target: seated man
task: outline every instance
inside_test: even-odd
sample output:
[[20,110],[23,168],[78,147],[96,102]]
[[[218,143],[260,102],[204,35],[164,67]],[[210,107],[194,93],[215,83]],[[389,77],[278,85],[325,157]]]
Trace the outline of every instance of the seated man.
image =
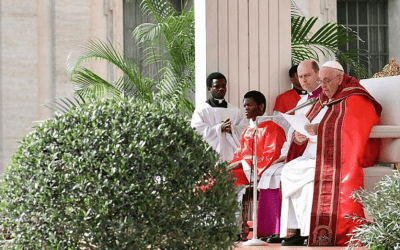
[[[265,121],[260,116],[264,114],[266,107],[266,100],[264,95],[257,91],[250,91],[245,94],[243,102],[246,116],[250,120],[250,124],[242,134],[239,147],[235,153],[229,166],[236,177],[235,186],[248,185],[251,179],[251,173],[253,170],[253,161],[256,156],[257,158],[257,169],[256,169],[258,177],[268,170],[272,163],[279,158],[281,149],[286,139],[284,131],[281,127],[274,122],[269,120]],[[276,208],[280,208],[279,189],[279,180],[272,183],[274,190],[274,195],[270,201]],[[255,131],[256,123],[258,123],[257,136],[257,144],[255,147]],[[277,223],[276,219],[269,223]],[[254,155],[257,146],[257,156]],[[271,225],[271,228],[276,228],[276,226]],[[243,222],[246,227],[246,221]]]
[[214,72],[207,77],[207,87],[211,97],[204,104],[197,107],[192,116],[191,125],[201,136],[202,134],[204,140],[209,143],[212,148],[219,153],[222,161],[231,161],[233,154],[239,145],[240,136],[243,130],[247,125],[247,121],[240,109],[232,104],[226,102],[224,98],[227,90],[227,82],[225,77],[222,73]]
[[290,125],[283,117],[278,114],[281,113],[285,113],[295,107],[300,99],[304,96],[307,95],[307,91],[303,89],[299,81],[297,71],[298,65],[293,65],[289,70],[290,80],[293,86],[293,88],[277,96],[273,110],[274,120],[277,124],[281,126],[287,134]]
[[[373,126],[378,124],[380,113],[382,109],[380,105],[359,83],[356,79],[345,74],[341,65],[333,60],[323,64],[319,74],[320,82],[323,90],[316,102],[307,113],[307,117],[314,125],[305,126],[307,131],[310,135],[318,135],[316,143],[300,135],[295,136],[290,147],[287,160],[292,160],[286,164],[282,173],[282,194],[288,201],[285,214],[282,206],[282,217],[289,217],[302,218],[300,226],[302,232],[291,239],[287,240],[286,245],[301,245],[303,240],[302,236],[309,236],[309,245],[331,245],[345,246],[350,238],[349,234],[361,223],[346,217],[356,215],[360,217],[364,216],[362,204],[354,201],[350,196],[353,191],[363,187],[363,172],[362,167],[373,165],[377,158],[378,154],[368,150],[372,142],[368,137]],[[311,145],[317,153],[314,159],[304,157]],[[296,204],[289,201],[296,200]]]
[[262,175],[258,184],[259,195],[257,215],[257,237],[262,239],[269,243],[280,243],[283,239],[279,237],[280,231],[280,222],[281,200],[280,188],[281,178],[281,174],[289,147],[291,138],[291,133],[289,132],[286,136],[286,140],[281,149],[280,157],[275,161],[272,164]]
[[[266,171],[264,173],[260,180],[258,187],[260,190],[259,197],[258,220],[258,234],[262,236],[269,233],[273,234],[266,241],[270,243],[280,243],[283,239],[279,237],[280,231],[280,206],[277,210],[274,204],[269,201],[273,199],[279,200],[280,205],[281,198],[280,194],[275,191],[279,191],[273,187],[274,183],[280,183],[281,174],[294,130],[289,124],[286,140],[282,148],[280,158]],[[299,97],[300,98],[295,104],[291,103],[287,107],[280,106],[280,111],[285,112],[306,102],[311,97],[317,98],[322,90],[317,81],[319,69],[318,65],[315,61],[307,60],[302,63],[302,70],[301,81],[298,79],[297,66],[292,67],[289,73],[291,76],[291,80],[297,90],[302,89],[303,91]],[[295,114],[305,114],[309,108],[309,106],[307,106],[296,110]],[[282,122],[278,123],[275,116],[274,119],[278,124],[282,126]],[[271,220],[276,220],[276,223],[270,223]],[[277,116],[279,118],[284,120],[283,116]],[[276,111],[273,112],[276,116]],[[277,107],[276,104],[274,109]],[[293,96],[293,91],[291,95]]]
[[[310,204],[303,201],[308,199],[304,195],[310,195],[306,192],[311,188],[310,179],[313,175],[316,153],[316,138],[310,138],[310,143],[307,144],[307,149],[296,159],[284,165],[281,175],[282,191],[282,200],[281,219],[280,236],[285,239],[288,235],[288,229],[295,229],[295,237],[283,241],[282,245],[286,246],[297,245],[303,245],[305,240],[308,235],[307,221],[309,221],[308,210],[310,210]],[[305,60],[298,65],[298,74],[301,85],[310,94],[304,97],[299,101],[298,105],[307,101],[307,98],[314,97],[318,98],[322,90],[318,79],[319,69],[318,64],[312,60]],[[300,138],[303,140],[308,140],[308,138],[295,131],[291,128],[288,136],[292,142],[292,133],[294,139]],[[310,107],[308,106],[296,111],[296,115],[305,114]],[[326,110],[322,110],[316,120],[321,119]],[[293,153],[293,148],[288,153],[288,159],[294,159],[289,153]],[[293,141],[289,148],[293,147]],[[293,208],[299,208],[297,211]]]

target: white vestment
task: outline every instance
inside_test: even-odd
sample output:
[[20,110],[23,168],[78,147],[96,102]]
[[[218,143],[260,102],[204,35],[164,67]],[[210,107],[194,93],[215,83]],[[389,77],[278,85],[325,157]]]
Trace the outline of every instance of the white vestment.
[[[301,236],[309,236],[311,213],[313,195],[317,145],[317,138],[309,139],[307,146],[302,156],[296,158],[284,165],[281,175],[282,189],[282,200],[281,213],[280,236],[282,238],[287,237],[287,229],[291,228],[295,229],[300,228]],[[327,107],[324,107],[319,113],[311,122],[312,124],[319,123],[325,114]],[[297,114],[305,113],[309,110],[310,106],[308,106],[294,112]],[[298,101],[298,105],[307,101],[307,95]]]
[[[259,181],[258,186],[258,190],[263,189],[276,189],[280,188],[281,175],[282,169],[284,165],[284,162],[280,162],[272,165],[264,171]],[[281,152],[280,157],[286,156],[288,152],[289,147],[291,138],[293,131],[288,131],[288,133],[286,133],[286,140],[281,149]]]
[[[247,119],[240,110],[240,109],[235,106],[228,103],[227,108],[211,107],[206,101],[201,107],[197,107],[193,114],[191,122],[191,126],[196,129],[197,132],[202,135],[204,140],[217,152],[220,154],[223,161],[228,161],[232,160],[233,154],[240,144],[240,137],[243,130],[244,130],[248,123]],[[223,121],[228,118],[230,118],[232,123],[232,133],[221,132],[221,126]]]
[[[274,110],[273,113],[273,121],[279,125],[284,129],[286,135],[289,131],[290,127],[290,123],[281,115],[282,113],[278,111]],[[309,95],[304,95],[302,94],[300,95],[301,99],[305,97],[305,100],[307,100],[307,96]],[[297,105],[300,103],[302,103],[300,99]],[[307,108],[309,108],[308,106]],[[307,109],[306,110],[307,112]]]

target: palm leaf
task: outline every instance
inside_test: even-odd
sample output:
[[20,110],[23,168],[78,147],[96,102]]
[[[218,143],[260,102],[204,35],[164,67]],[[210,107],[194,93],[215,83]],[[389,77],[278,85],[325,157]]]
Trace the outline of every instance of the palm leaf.
[[306,59],[312,59],[319,62],[319,53],[326,57],[331,56],[336,56],[339,62],[341,62],[343,66],[349,66],[359,79],[365,77],[366,71],[363,62],[367,61],[363,57],[360,50],[353,50],[345,52],[340,52],[338,47],[360,38],[358,37],[356,33],[340,24],[334,23],[326,23],[314,33],[316,34],[311,35],[311,31],[317,20],[317,17],[313,17],[307,20],[304,16],[292,14],[291,21],[292,38],[291,42],[292,50],[291,48],[292,64],[297,64]]
[[[113,96],[117,97],[124,96],[139,98],[149,102],[157,101],[176,107],[178,111],[190,115],[194,108],[192,98],[194,87],[194,14],[193,7],[187,11],[177,13],[170,2],[163,0],[142,0],[141,6],[143,12],[151,17],[155,22],[139,25],[133,32],[139,46],[143,48],[145,53],[144,60],[146,64],[156,64],[159,69],[152,79],[144,77],[139,66],[134,62],[128,60],[109,42],[103,42],[99,40],[90,40],[84,47],[84,53],[78,59],[68,63],[67,71],[71,79],[76,85],[76,94],[86,98],[93,97],[98,98],[106,96]],[[123,76],[114,81],[108,81],[83,66],[88,61],[104,61],[123,71]],[[63,109],[69,108],[62,101]]]
[[159,24],[151,23],[144,23],[137,26],[132,33],[132,34],[140,44],[143,44],[150,41],[151,43],[155,40],[160,38],[161,34],[160,35],[161,28]]
[[[122,93],[127,96],[133,93],[136,96],[149,102],[153,102],[153,93],[152,95],[153,82],[146,80],[136,63],[125,58],[110,42],[106,43],[99,40],[89,40],[85,47],[84,53],[77,61],[70,63],[68,69],[71,80],[77,84],[77,88],[76,92],[85,96],[90,95],[94,95],[98,97],[106,96],[109,94],[119,97]],[[124,74],[124,76],[114,82],[110,82],[102,78],[95,73],[86,68],[82,67],[83,63],[95,60],[105,61],[120,69]],[[125,93],[124,90],[130,90]],[[131,90],[135,88],[135,92]]]
[[97,74],[86,68],[82,68],[81,70],[75,71],[71,79],[75,84],[75,93],[84,97],[90,96],[94,96],[98,98],[102,98],[108,96],[110,93],[114,96],[120,96],[121,91],[117,89],[114,85],[105,80]]
[[292,19],[294,23],[294,26],[292,26],[292,40],[294,43],[307,40],[307,37],[318,18],[314,17],[308,20],[307,21],[305,17],[293,17]]
[[351,50],[344,52],[343,52],[339,50],[336,52],[336,56],[338,63],[339,61],[342,65],[346,65],[349,67],[350,71],[354,72],[358,79],[365,79],[371,77],[368,73],[367,68],[363,65],[368,65],[369,58],[367,55],[367,51],[359,49],[353,49],[355,50]]
[[300,8],[299,8],[294,0],[292,0],[291,3],[291,15],[292,17],[299,16],[303,16],[305,15],[301,12]]
[[85,98],[78,94],[74,94],[76,95],[72,98],[64,97],[55,99],[53,102],[53,105],[49,106],[50,105],[45,105],[46,107],[50,109],[54,112],[58,112],[65,113],[67,112],[72,108],[70,107],[81,106],[91,101],[90,100],[89,98]]
[[142,6],[142,10],[143,14],[144,14],[154,17],[157,23],[161,23],[169,16],[173,13],[174,13],[174,9],[171,3],[167,1],[153,0],[143,0],[141,4]]

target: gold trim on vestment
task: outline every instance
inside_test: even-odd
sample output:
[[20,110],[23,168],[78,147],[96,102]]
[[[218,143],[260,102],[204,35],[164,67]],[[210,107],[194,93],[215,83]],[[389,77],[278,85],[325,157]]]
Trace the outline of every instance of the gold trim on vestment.
[[[328,113],[328,118],[324,120],[324,122],[322,130],[322,139],[326,137],[325,136],[327,130],[326,125],[327,127],[327,122],[333,114],[334,110],[332,108],[329,114]],[[319,221],[320,211],[318,208],[320,207],[321,200],[321,196],[320,195],[317,199],[317,210],[315,226],[319,225]],[[319,180],[321,180],[322,180],[322,178],[324,167],[324,154],[321,154],[320,169],[320,175]],[[321,194],[322,190],[322,188],[321,181],[320,181],[319,186],[319,192],[317,193]],[[325,144],[323,143],[321,146],[321,152],[324,152],[325,148]],[[326,114],[325,115],[326,117]]]
[[334,144],[333,164],[333,175],[332,188],[331,207],[330,214],[329,227],[333,226],[332,225],[332,217],[333,213],[335,192],[336,178],[336,174],[337,160],[336,160],[338,152],[338,145],[337,147],[338,139],[338,128],[339,128],[338,124],[342,117],[343,112],[343,108],[344,102],[341,102],[340,105],[340,109],[339,113],[335,122]]

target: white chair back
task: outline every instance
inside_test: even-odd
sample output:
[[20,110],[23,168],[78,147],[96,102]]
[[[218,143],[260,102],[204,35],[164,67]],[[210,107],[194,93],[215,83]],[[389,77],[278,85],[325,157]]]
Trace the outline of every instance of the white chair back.
[[379,163],[396,163],[400,162],[400,76],[390,76],[392,77],[372,78],[359,81],[369,92],[383,107],[381,118],[380,126],[375,126],[371,132],[370,138],[382,138],[381,150],[379,158]]

